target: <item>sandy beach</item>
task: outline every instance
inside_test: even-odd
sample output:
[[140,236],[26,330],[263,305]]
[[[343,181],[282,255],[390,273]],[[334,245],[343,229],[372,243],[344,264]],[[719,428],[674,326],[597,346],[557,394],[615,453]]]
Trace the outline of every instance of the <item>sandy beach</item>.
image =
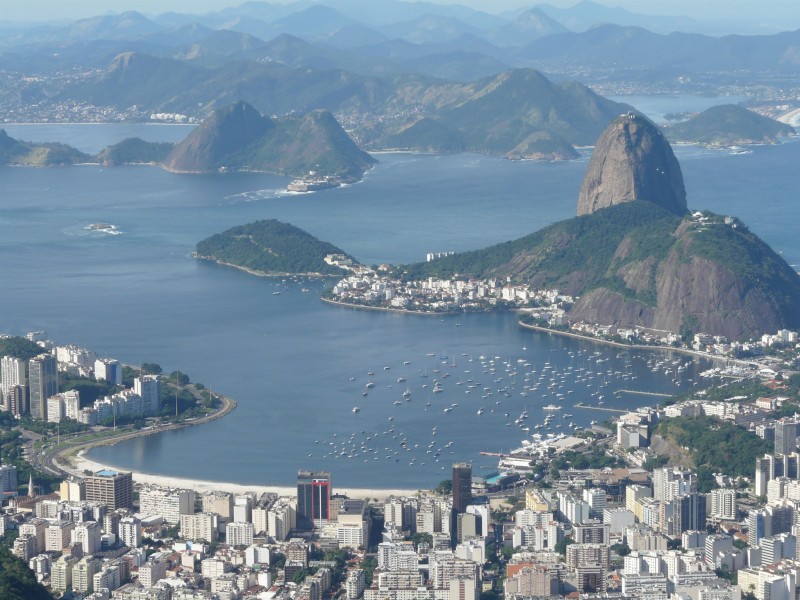
[[[191,489],[199,493],[217,490],[240,494],[247,492],[255,492],[259,494],[269,492],[276,493],[282,496],[296,496],[296,488],[289,486],[249,485],[226,482],[215,482],[133,472],[133,480],[135,484],[150,484],[168,487]],[[412,496],[417,494],[418,490],[384,489],[380,490],[359,488],[336,488],[334,479],[333,494],[344,494],[351,498],[364,499],[369,498],[383,500],[393,495],[398,496]],[[80,475],[85,469],[95,472],[105,468],[117,470],[122,470],[110,465],[105,465],[89,459],[81,454],[74,458],[75,466],[69,468],[60,461],[59,466]]]

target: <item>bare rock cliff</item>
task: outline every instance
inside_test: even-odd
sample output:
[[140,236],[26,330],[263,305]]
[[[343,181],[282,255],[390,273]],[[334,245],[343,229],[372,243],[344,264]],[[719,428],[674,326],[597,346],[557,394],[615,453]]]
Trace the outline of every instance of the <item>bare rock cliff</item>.
[[687,211],[686,194],[680,166],[667,140],[657,127],[642,117],[629,113],[615,119],[600,136],[586,171],[579,197],[577,216],[589,214],[599,209],[631,201],[648,200],[678,215],[683,215]]

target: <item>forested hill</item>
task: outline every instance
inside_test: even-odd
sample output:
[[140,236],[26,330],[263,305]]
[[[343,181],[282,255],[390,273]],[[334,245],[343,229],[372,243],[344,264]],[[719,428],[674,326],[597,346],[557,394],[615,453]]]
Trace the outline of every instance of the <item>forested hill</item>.
[[332,254],[348,255],[332,244],[320,240],[306,232],[290,224],[271,219],[259,221],[229,229],[199,242],[196,247],[196,258],[206,259],[244,269],[261,274],[303,274],[342,275],[345,270],[325,262],[325,256]]

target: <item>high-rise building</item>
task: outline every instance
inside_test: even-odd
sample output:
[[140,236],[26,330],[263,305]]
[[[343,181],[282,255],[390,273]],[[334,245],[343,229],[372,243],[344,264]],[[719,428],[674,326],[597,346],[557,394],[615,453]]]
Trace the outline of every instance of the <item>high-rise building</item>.
[[30,359],[28,367],[30,395],[30,414],[33,419],[43,420],[47,419],[47,399],[58,392],[57,377],[57,362],[54,356],[47,354],[42,354]]
[[146,415],[156,415],[160,413],[161,409],[161,390],[159,377],[155,375],[143,375],[134,379],[134,392],[140,396],[142,400],[142,412]]
[[452,474],[452,482],[453,510],[457,513],[462,513],[466,511],[466,507],[471,503],[472,497],[471,493],[472,483],[472,468],[470,463],[457,463],[453,465]]
[[710,494],[711,502],[711,516],[716,519],[737,520],[738,516],[738,508],[736,490],[729,488],[720,488],[722,489],[712,490]]
[[17,468],[13,465],[0,465],[0,500],[1,500],[7,497],[18,496],[18,489]]
[[140,492],[140,506],[139,511],[142,517],[162,516],[165,522],[171,525],[179,525],[181,514],[193,514],[195,506],[195,492],[192,490],[168,488],[151,485],[142,488]]
[[782,454],[787,455],[793,453],[797,450],[797,442],[799,423],[785,418],[783,418],[775,422],[775,454]]
[[95,359],[94,368],[95,379],[99,381],[105,381],[117,385],[122,385],[122,367],[116,359],[106,358]]
[[307,531],[330,522],[331,476],[330,472],[320,472],[298,471],[297,482],[297,512],[296,523],[298,529]]
[[116,510],[120,508],[132,508],[132,493],[133,489],[132,474],[120,472],[109,469],[105,469],[85,478],[85,492],[87,501],[94,502],[107,505],[110,510]]
[[121,518],[118,528],[119,540],[125,545],[131,548],[136,548],[142,545],[142,537],[141,520],[131,517]]
[[22,416],[28,413],[27,390],[27,386],[15,385],[10,388],[8,392],[5,392],[3,398],[5,409],[9,411],[14,417]]
[[27,384],[25,373],[25,361],[20,359],[8,356],[4,356],[0,361],[0,390],[5,398],[11,388],[16,385],[23,386]]

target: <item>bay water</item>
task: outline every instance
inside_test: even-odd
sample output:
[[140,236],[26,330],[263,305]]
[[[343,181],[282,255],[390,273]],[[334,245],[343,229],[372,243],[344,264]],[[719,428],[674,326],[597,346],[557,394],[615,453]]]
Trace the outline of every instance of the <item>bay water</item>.
[[[568,163],[515,162],[475,155],[377,154],[379,164],[358,184],[314,194],[285,194],[286,178],[260,174],[175,175],[150,167],[1,168],[0,204],[0,330],[14,334],[44,329],[54,341],[82,345],[127,363],[158,362],[168,371],[178,369],[240,403],[234,413],[213,423],[93,450],[90,458],[124,468],[165,475],[251,484],[291,484],[298,468],[332,470],[334,482],[344,486],[423,488],[449,476],[451,463],[470,459],[478,468],[493,466],[495,459],[478,453],[508,451],[535,432],[545,433],[544,416],[553,411],[550,432],[566,432],[610,417],[602,408],[630,408],[656,400],[624,390],[666,393],[693,388],[708,363],[683,357],[630,351],[519,329],[514,313],[430,317],[355,310],[323,304],[318,296],[333,280],[260,278],[190,258],[196,241],[232,226],[270,217],[286,221],[342,248],[366,263],[422,261],[426,252],[473,249],[512,239],[573,215],[588,154]],[[800,243],[796,238],[799,143],[759,146],[746,155],[687,146],[676,147],[686,181],[690,206],[738,216],[796,267],[800,262]],[[123,125],[57,127],[58,142],[79,134],[83,150],[93,152],[128,135]],[[175,139],[175,128],[147,126],[152,141]],[[98,221],[117,225],[119,236],[85,229]],[[36,126],[17,126],[13,136],[35,140]],[[574,406],[578,401],[594,405],[593,411]],[[432,392],[437,379],[443,392]]]

